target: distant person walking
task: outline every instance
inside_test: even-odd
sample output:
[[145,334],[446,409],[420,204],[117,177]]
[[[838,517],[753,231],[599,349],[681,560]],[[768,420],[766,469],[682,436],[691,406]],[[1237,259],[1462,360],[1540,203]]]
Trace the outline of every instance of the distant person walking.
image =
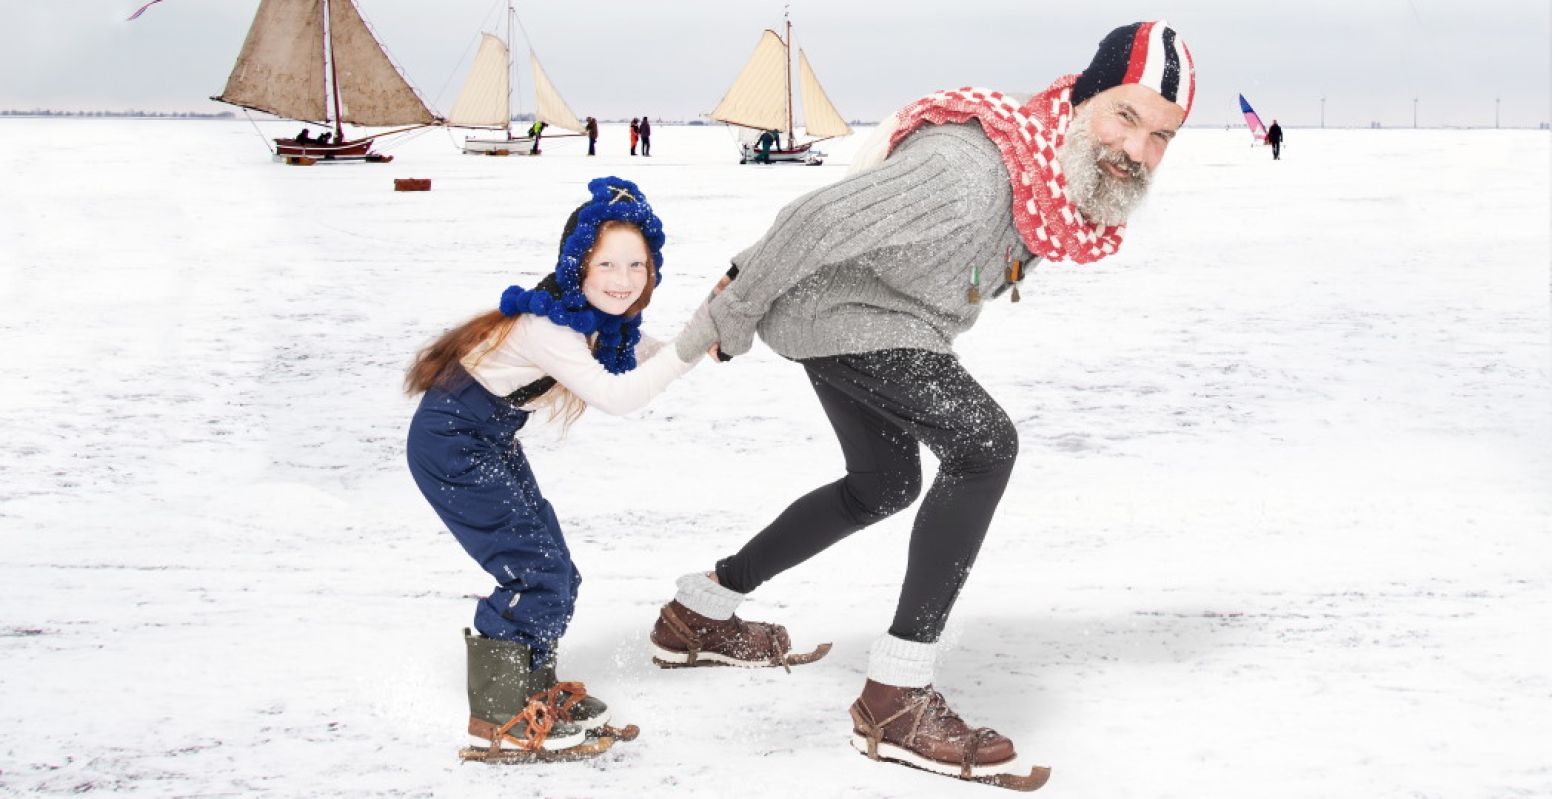
[[597,121],[593,116],[586,117],[585,128],[588,139],[588,149],[587,156],[596,156],[596,144],[598,136],[598,125]]
[[529,129],[529,135],[533,138],[530,155],[541,155],[540,142],[544,129],[548,126],[546,122],[536,120]]
[[650,155],[650,142],[651,128],[648,117],[646,115],[641,118],[638,128],[641,145],[641,152],[642,156],[646,157]]
[[1280,151],[1283,140],[1283,132],[1277,120],[1274,120],[1267,132],[1266,141],[1272,146],[1273,160],[1280,160]]
[[637,153],[637,149],[639,138],[639,119],[634,117],[630,123],[630,155],[635,156]]

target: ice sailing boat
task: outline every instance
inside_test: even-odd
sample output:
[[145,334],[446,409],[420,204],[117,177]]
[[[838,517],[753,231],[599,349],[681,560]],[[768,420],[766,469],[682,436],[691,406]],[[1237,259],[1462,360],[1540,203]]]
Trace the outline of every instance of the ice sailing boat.
[[[484,32],[469,75],[447,119],[448,126],[502,130],[503,137],[467,137],[462,148],[465,154],[505,155],[533,145],[533,136],[513,136],[510,124],[512,114],[511,97],[512,54],[508,43],[513,41],[512,30],[517,15],[509,2],[506,40]],[[584,126],[555,89],[531,48],[530,59],[536,102],[535,119],[553,127],[568,130],[577,135],[584,135]]]
[[[813,139],[801,143],[796,141],[794,130],[793,87],[791,60],[792,25],[785,12],[785,39],[770,29],[764,31],[755,50],[722,100],[709,116],[714,119],[752,131],[740,138],[740,164],[769,162],[819,165],[824,154],[811,149],[819,141],[851,134],[852,130],[825,94],[803,51],[799,50],[800,91],[805,115],[804,130]],[[762,133],[786,131],[786,145],[781,141],[773,142],[768,152],[756,142]]]
[[[292,164],[312,164],[319,160],[387,162],[393,157],[371,151],[376,139],[440,122],[398,71],[361,16],[353,0],[262,0],[223,93],[213,100],[298,121],[333,127],[329,142],[292,138],[274,138],[274,158]],[[343,124],[399,128],[350,140],[345,139]]]
[[1238,99],[1246,124],[1253,136],[1255,145],[1266,144],[1267,131],[1259,116],[1253,109],[1243,95],[1239,94]]

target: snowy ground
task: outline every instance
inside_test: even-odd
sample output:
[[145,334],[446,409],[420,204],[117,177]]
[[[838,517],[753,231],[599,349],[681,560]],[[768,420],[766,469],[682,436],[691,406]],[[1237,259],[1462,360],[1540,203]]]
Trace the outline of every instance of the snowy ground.
[[[644,635],[676,577],[730,552],[796,495],[836,475],[841,457],[800,371],[763,348],[728,365],[703,364],[634,418],[589,414],[565,439],[536,425],[525,443],[587,578],[562,665],[645,733],[596,764],[498,768],[457,764],[466,713],[461,632],[488,580],[443,531],[402,466],[403,431],[414,403],[398,391],[403,367],[424,341],[549,268],[561,222],[592,176],[617,173],[643,185],[670,232],[665,280],[645,327],[671,336],[734,253],[757,237],[786,200],[840,176],[859,137],[822,145],[836,156],[823,167],[736,167],[725,130],[660,126],[653,159],[627,158],[620,126],[606,127],[602,157],[585,159],[577,139],[550,144],[543,158],[462,157],[440,130],[397,146],[393,164],[293,168],[272,164],[249,122],[0,121],[0,374],[0,794],[111,792],[188,796],[992,796],[999,791],[871,763],[848,749],[846,708],[861,685],[867,644],[890,621],[911,514],[876,526],[762,588],[744,615],[786,622],[801,645],[834,640],[833,656],[794,673],[653,669]],[[1180,137],[1120,256],[1091,267],[1041,265],[1014,306],[1000,301],[960,343],[965,360],[1019,423],[1022,459],[947,636],[938,682],[967,718],[1011,734],[1026,761],[1055,767],[1046,795],[1104,799],[1182,797],[1531,797],[1551,794],[1550,134],[1530,131],[1291,131],[1285,161],[1273,162],[1240,131],[1190,130]],[[393,193],[393,177],[431,177],[431,193]]]

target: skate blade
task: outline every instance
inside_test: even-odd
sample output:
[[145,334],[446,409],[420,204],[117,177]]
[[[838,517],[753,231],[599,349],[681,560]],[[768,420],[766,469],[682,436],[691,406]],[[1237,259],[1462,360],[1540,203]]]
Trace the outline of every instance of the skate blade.
[[459,751],[460,760],[466,762],[473,761],[494,764],[508,764],[566,762],[590,759],[602,754],[613,746],[615,738],[602,736],[565,749],[547,750],[498,749],[494,752],[489,748],[467,747]]
[[740,668],[771,668],[809,664],[820,660],[830,652],[832,644],[828,642],[818,645],[812,652],[787,655],[782,662],[774,663],[769,660],[742,660],[713,653],[699,653],[696,662],[689,662],[690,657],[689,653],[675,652],[653,645],[654,653],[653,661],[658,667],[666,669],[711,667],[716,666],[730,666]]
[[601,737],[608,737],[620,741],[634,741],[638,736],[640,731],[637,725],[630,724],[620,728],[607,725],[600,728],[598,732]]
[[[1024,792],[1034,791],[1044,786],[1051,776],[1051,768],[1034,766],[1027,775],[1003,770],[1015,762],[1013,758],[1003,763],[973,767],[971,776],[962,776],[961,767],[956,764],[938,763],[891,744],[881,743],[878,750],[878,760],[892,763],[943,776]],[[859,753],[868,757],[868,743],[863,737],[855,734],[850,742]]]

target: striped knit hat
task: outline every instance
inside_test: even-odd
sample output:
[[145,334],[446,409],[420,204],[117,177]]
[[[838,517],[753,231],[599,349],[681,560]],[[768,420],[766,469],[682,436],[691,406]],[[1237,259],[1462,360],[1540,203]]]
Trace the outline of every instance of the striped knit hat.
[[1102,40],[1092,61],[1075,83],[1070,102],[1075,106],[1109,88],[1128,83],[1138,83],[1156,91],[1166,99],[1182,107],[1186,116],[1191,110],[1195,92],[1195,79],[1192,58],[1186,44],[1166,21],[1147,21],[1126,25],[1113,30]]

